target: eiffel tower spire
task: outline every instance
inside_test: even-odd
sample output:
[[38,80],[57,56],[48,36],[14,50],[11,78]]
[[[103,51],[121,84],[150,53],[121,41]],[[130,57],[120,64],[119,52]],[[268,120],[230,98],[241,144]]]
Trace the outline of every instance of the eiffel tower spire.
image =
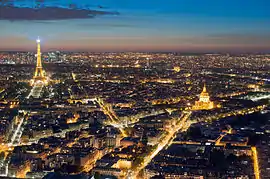
[[44,74],[44,71],[42,66],[41,55],[41,46],[40,44],[41,40],[39,38],[36,40],[37,44],[37,58],[35,71],[33,79],[34,83],[38,81],[41,82],[46,82],[46,78]]

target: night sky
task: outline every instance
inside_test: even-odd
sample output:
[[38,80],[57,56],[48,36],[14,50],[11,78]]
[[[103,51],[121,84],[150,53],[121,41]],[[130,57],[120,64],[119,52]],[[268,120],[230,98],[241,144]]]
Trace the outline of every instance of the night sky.
[[28,50],[35,51],[35,39],[39,36],[42,41],[42,50],[89,51],[168,51],[191,52],[270,52],[270,0],[76,0],[48,0],[39,6],[32,0],[19,0],[9,5],[1,5],[0,10],[0,50]]

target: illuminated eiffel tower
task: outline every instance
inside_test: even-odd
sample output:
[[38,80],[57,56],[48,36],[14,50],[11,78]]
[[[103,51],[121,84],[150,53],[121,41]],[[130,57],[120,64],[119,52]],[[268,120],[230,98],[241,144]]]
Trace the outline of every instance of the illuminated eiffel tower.
[[48,83],[47,82],[47,80],[45,76],[45,73],[42,66],[41,57],[40,39],[39,38],[36,40],[37,44],[37,60],[35,72],[32,80],[32,85],[39,82],[39,83],[42,82],[44,84]]

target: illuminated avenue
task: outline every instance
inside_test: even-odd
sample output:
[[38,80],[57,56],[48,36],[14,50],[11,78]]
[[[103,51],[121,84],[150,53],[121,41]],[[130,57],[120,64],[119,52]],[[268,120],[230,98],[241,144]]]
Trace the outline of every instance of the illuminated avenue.
[[42,52],[42,41],[37,39],[37,55],[30,52],[0,52],[1,94],[0,107],[1,120],[0,127],[0,175],[4,177],[31,178],[87,177],[102,178],[125,178],[130,179],[153,178],[253,178],[257,179],[270,177],[269,148],[270,137],[269,102],[270,88],[269,81],[270,55],[246,55],[214,54],[186,55],[175,53],[100,53]]

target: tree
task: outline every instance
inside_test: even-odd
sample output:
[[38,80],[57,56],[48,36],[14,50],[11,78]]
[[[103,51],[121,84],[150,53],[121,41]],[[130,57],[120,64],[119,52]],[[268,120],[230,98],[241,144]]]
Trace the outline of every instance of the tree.
[[187,133],[188,137],[193,138],[198,138],[202,137],[202,133],[200,128],[198,127],[191,127],[188,131]]
[[210,161],[213,167],[217,169],[222,171],[226,169],[227,168],[227,164],[224,152],[221,150],[214,149],[211,154],[210,157]]
[[0,154],[0,160],[4,160],[5,156],[5,154],[6,153],[2,152]]
[[101,176],[99,172],[95,172],[94,177],[96,179],[101,179]]
[[235,154],[232,154],[228,155],[226,159],[227,159],[227,161],[231,164],[235,162],[236,160],[237,162],[237,156],[233,155]]

